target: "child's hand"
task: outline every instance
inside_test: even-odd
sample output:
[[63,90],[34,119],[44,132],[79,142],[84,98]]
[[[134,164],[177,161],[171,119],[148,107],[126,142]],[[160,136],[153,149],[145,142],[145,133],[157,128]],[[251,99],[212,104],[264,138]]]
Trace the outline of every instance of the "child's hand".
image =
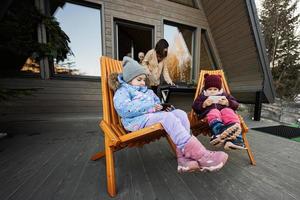
[[163,106],[159,104],[156,104],[154,108],[155,108],[155,111],[159,111],[163,109]]
[[227,106],[229,106],[229,102],[227,98],[225,97],[221,99],[220,99],[218,103],[219,104]]
[[209,106],[213,104],[213,100],[208,98],[203,102],[202,108],[203,107],[204,108]]
[[165,110],[166,112],[170,112],[176,109],[175,108],[172,104],[171,106],[166,108]]

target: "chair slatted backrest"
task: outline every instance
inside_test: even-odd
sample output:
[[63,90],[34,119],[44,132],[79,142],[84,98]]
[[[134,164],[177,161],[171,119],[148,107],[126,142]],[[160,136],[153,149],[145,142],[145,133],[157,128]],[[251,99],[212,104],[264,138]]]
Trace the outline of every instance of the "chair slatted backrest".
[[114,130],[114,132],[120,136],[126,134],[126,132],[123,127],[117,113],[114,108],[113,98],[114,94],[113,90],[109,88],[108,81],[110,74],[115,72],[117,73],[121,73],[122,71],[122,65],[121,61],[115,60],[108,57],[102,56],[100,61],[101,63],[101,84],[102,92],[103,114],[103,120],[110,124],[112,129]]
[[223,70],[201,70],[200,73],[197,88],[194,99],[195,100],[202,91],[202,90],[204,86],[204,76],[205,74],[214,75],[220,75],[221,77],[222,82],[222,86],[224,90],[227,94],[230,94],[230,91],[224,74]]

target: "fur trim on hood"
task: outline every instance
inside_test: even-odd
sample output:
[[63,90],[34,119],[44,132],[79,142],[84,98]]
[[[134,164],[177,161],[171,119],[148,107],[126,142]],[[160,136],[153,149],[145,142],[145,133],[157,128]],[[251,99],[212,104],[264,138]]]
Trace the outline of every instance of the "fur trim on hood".
[[118,75],[120,74],[116,73],[111,73],[108,79],[108,84],[111,90],[112,89],[114,91],[116,91],[120,86],[121,85],[119,81],[118,80]]

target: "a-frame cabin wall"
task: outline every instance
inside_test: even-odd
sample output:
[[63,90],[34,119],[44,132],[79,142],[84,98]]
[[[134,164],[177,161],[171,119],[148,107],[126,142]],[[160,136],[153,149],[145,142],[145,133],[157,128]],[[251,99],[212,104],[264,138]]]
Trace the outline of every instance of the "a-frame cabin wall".
[[205,11],[213,38],[219,54],[219,56],[222,62],[222,66],[225,72],[231,89],[238,98],[245,102],[255,102],[255,97],[256,91],[262,90],[263,80],[263,74],[256,47],[247,11],[246,0],[228,0],[224,1],[214,0],[202,0],[202,5]]

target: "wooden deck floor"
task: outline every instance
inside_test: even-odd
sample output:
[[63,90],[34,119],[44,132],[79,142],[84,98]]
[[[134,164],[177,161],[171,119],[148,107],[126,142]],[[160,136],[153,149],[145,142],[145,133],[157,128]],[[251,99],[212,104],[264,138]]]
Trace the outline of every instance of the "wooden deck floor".
[[[229,152],[230,157],[227,164],[221,171],[214,173],[202,173],[178,174],[176,170],[176,161],[164,139],[140,148],[135,148],[119,151],[115,158],[118,195],[115,199],[161,199],[165,200],[170,199],[251,199],[267,200],[288,199],[300,199],[300,143],[250,130],[248,137],[257,162],[255,167],[250,165],[246,152],[237,151]],[[90,156],[98,150],[103,148],[103,137],[97,126],[97,119],[42,121],[19,123],[13,127],[16,134],[13,138],[0,139],[0,200],[8,199],[19,200],[34,199],[38,200],[55,199],[62,200],[66,199],[91,200],[110,199],[106,192],[105,159],[94,162],[89,160]],[[199,136],[199,138],[208,148],[208,138]],[[28,126],[31,126],[30,132],[26,131]]]

